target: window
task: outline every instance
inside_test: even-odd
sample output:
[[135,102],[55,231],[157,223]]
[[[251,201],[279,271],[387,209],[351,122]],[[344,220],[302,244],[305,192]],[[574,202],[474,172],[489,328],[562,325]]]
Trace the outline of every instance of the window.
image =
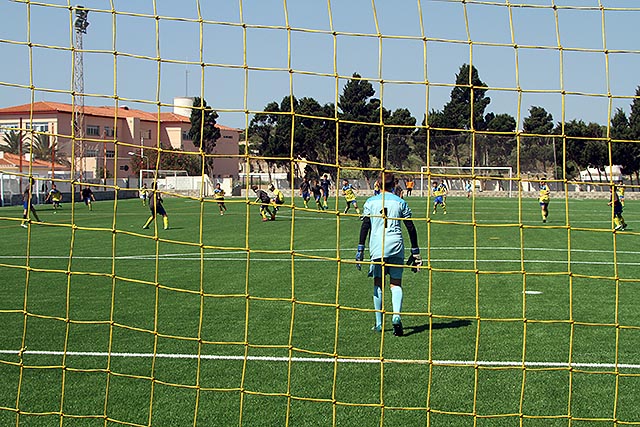
[[84,152],[84,157],[98,157],[98,150],[94,148],[92,149],[85,149]]
[[[49,132],[49,124],[45,122],[36,122],[32,123],[24,122],[23,125],[23,129],[32,129],[37,132],[45,133]],[[17,123],[10,123],[0,124],[0,133],[7,133],[11,131],[18,131],[20,128],[20,124],[16,122]]]
[[191,138],[188,130],[183,130],[182,133],[182,139],[185,140],[191,140]]
[[104,126],[104,136],[107,137],[114,137],[116,134],[115,129],[112,127],[108,126]]
[[95,125],[87,125],[86,128],[86,136],[100,136],[100,127]]
[[8,133],[12,131],[16,131],[16,133],[19,129],[19,124],[17,123],[8,123],[4,124],[0,124],[0,133],[4,133],[2,134]]
[[49,127],[48,123],[39,122],[38,122],[31,123],[26,123],[26,128],[28,129],[32,129],[37,132],[41,132],[45,133],[49,131]]
[[113,150],[106,150],[105,155],[106,158],[114,158],[115,156],[115,151]]
[[233,137],[229,135],[223,135],[223,138],[226,139],[232,139]]

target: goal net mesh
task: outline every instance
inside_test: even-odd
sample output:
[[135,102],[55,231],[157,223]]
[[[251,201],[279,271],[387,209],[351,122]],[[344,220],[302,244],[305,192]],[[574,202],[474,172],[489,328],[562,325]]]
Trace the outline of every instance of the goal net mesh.
[[[132,106],[159,114],[173,109],[170,81],[185,81],[188,93],[208,100],[220,123],[243,127],[238,162],[246,177],[278,171],[285,198],[275,221],[262,223],[251,179],[226,187],[225,208],[210,190],[191,193],[172,191],[180,177],[165,176],[161,191],[171,226],[163,231],[160,215],[148,231],[140,229],[150,212],[117,179],[95,184],[114,192],[116,198],[90,210],[78,202],[81,183],[69,176],[58,179],[73,195],[56,215],[44,208],[21,227],[22,206],[1,208],[0,227],[5,235],[0,257],[0,424],[19,426],[285,425],[474,426],[564,426],[639,425],[640,357],[639,274],[636,232],[615,230],[607,191],[614,178],[591,182],[569,160],[568,146],[584,150],[596,147],[610,160],[616,140],[635,150],[636,139],[613,134],[611,119],[617,106],[634,102],[633,88],[620,95],[610,63],[615,55],[640,58],[637,46],[612,51],[610,17],[627,16],[630,27],[640,16],[640,10],[626,2],[423,0],[416,1],[249,1],[221,2],[149,0],[145,2],[86,1],[90,24],[84,42],[84,94],[73,93],[74,7],[69,1],[2,1],[0,16],[20,16],[21,34],[0,33],[5,67],[21,67],[25,75],[0,74],[3,104],[24,104],[52,98],[71,104],[81,95],[87,105]],[[424,263],[419,272],[403,271],[405,337],[392,336],[392,299],[388,284],[383,288],[383,333],[373,332],[372,279],[354,261],[360,228],[359,212],[347,210],[340,189],[345,178],[356,187],[359,208],[372,193],[375,179],[388,170],[394,171],[413,214]],[[455,90],[471,92],[471,99],[485,89],[515,120],[513,129],[477,129],[469,117],[466,126],[450,125],[437,112]],[[605,105],[599,135],[587,138],[569,133],[568,106],[591,104]],[[361,89],[369,82],[383,110],[365,118],[344,113],[351,100],[344,88]],[[528,107],[550,101],[559,133],[522,130]],[[303,176],[331,178],[331,193],[326,206],[299,198],[299,185]],[[562,19],[580,22],[600,39],[601,46],[582,48]],[[433,180],[448,182],[447,215],[432,213],[434,198],[428,190]],[[597,57],[602,66],[580,85],[569,79],[568,68]],[[413,124],[391,111],[416,92],[422,100]],[[452,79],[461,63],[478,68],[487,88]],[[21,120],[23,135],[76,138],[33,126],[34,112]],[[28,158],[22,170],[3,173],[48,183]],[[545,181],[552,189],[548,222],[537,197]],[[165,150],[160,136],[144,150],[158,159]],[[40,83],[44,72],[65,74],[64,84]],[[157,180],[160,163],[141,173],[140,181]],[[91,77],[98,68],[111,70],[107,86]],[[304,91],[323,87],[326,97],[315,104]],[[45,15],[67,32],[63,38],[43,24]],[[67,69],[54,69],[46,61],[65,54]],[[386,20],[390,15],[416,30],[406,33]],[[202,189],[218,181],[204,176],[188,188]],[[446,76],[439,66],[452,55],[458,58]],[[81,153],[73,152],[71,170],[83,170]],[[409,73],[388,74],[389,58]],[[485,55],[506,65],[491,73]],[[205,171],[209,154],[191,152]],[[573,200],[576,189],[598,201]],[[493,38],[484,31],[490,25],[506,36]],[[259,179],[256,186],[269,193],[269,180]],[[410,155],[398,149],[401,138],[412,151]],[[538,66],[551,57],[556,61],[551,69]],[[106,139],[120,146],[117,134]]]

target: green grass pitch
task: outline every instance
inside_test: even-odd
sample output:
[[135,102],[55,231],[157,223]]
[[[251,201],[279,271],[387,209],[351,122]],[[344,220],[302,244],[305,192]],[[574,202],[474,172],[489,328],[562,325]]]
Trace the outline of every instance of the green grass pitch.
[[260,426],[580,426],[640,425],[640,309],[640,267],[638,243],[640,216],[630,200],[625,209],[628,232],[612,233],[611,212],[604,200],[551,200],[549,221],[543,225],[536,199],[448,197],[448,215],[432,214],[426,198],[412,197],[407,199],[413,211],[425,265],[417,275],[405,270],[403,320],[406,337],[392,335],[388,285],[385,289],[385,332],[373,333],[372,280],[353,265],[360,224],[358,215],[338,215],[345,201],[331,199],[329,211],[305,210],[297,197],[295,210],[283,206],[276,221],[261,222],[257,207],[241,199],[227,200],[228,213],[220,217],[216,203],[167,197],[170,230],[140,229],[150,212],[137,199],[95,203],[91,213],[79,202],[74,208],[68,203],[55,215],[50,205],[37,206],[43,224],[31,224],[29,230],[19,227],[21,207],[0,208],[0,426],[202,426],[225,425]]

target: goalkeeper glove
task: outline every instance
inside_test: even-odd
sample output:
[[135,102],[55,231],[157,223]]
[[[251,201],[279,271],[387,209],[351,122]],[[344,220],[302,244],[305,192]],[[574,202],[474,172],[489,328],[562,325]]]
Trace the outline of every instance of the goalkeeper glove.
[[[357,248],[357,252],[355,258],[356,261],[363,261],[364,257],[364,252],[365,246],[361,244],[359,244]],[[356,267],[359,270],[361,270],[361,264],[357,262]]]
[[422,266],[423,262],[421,257],[419,248],[412,248],[411,251],[411,255],[408,260],[406,264],[413,267],[412,270],[415,273],[419,271],[418,267]]

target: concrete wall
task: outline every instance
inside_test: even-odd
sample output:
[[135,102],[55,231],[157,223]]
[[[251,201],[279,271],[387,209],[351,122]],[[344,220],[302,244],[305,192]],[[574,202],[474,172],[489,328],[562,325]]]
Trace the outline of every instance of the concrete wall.
[[[115,191],[93,191],[93,192],[96,201],[115,200]],[[132,190],[118,190],[118,200],[125,199],[138,198],[138,189]],[[10,205],[22,205],[22,194],[15,194],[11,196]],[[62,205],[71,203],[71,193],[67,192],[63,192]],[[40,195],[36,205],[43,204],[46,197],[45,193]],[[82,200],[79,190],[75,195],[74,202],[81,202]],[[33,201],[36,201],[35,197]]]

